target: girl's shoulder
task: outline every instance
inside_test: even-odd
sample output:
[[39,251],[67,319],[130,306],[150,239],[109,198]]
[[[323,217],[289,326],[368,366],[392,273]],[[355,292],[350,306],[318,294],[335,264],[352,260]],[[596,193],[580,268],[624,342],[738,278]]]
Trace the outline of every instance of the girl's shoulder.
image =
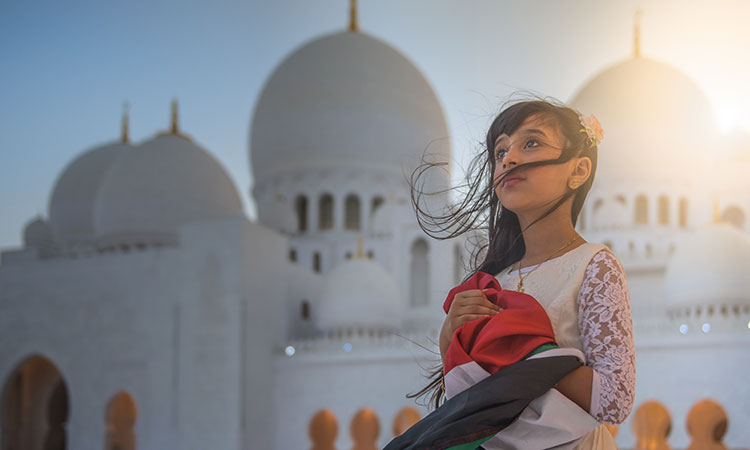
[[625,270],[620,260],[609,247],[603,244],[596,244],[596,249],[591,255],[585,267],[585,272],[584,276],[586,279],[595,278],[601,281],[609,279],[612,281],[625,281]]

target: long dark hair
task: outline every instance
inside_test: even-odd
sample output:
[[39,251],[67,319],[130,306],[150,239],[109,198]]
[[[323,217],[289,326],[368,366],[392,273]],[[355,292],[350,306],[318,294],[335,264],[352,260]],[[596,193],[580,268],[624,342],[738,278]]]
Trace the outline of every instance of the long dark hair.
[[[422,196],[436,193],[425,194],[416,188],[419,179],[429,168],[446,164],[442,162],[424,162],[412,172],[410,183],[411,189],[411,199],[420,228],[427,234],[436,239],[452,239],[468,232],[480,239],[474,243],[464,282],[479,271],[496,274],[520,260],[525,255],[525,244],[517,215],[500,204],[495,188],[510,174],[522,168],[564,163],[577,156],[588,156],[591,160],[591,172],[587,180],[575,189],[569,187],[556,203],[542,215],[529,224],[527,228],[552,213],[572,196],[571,217],[574,227],[586,197],[593,183],[597,165],[598,147],[591,142],[583,131],[579,112],[553,99],[538,99],[517,102],[506,107],[495,117],[487,133],[484,149],[473,158],[466,172],[465,183],[454,189],[466,189],[459,203],[449,206],[447,213],[432,215],[420,206]],[[566,140],[558,159],[536,161],[515,166],[498,179],[494,181],[495,161],[494,152],[496,139],[502,134],[511,135],[527,118],[537,115],[556,124]],[[429,376],[430,383],[419,392],[407,394],[407,398],[420,397],[431,393],[430,401],[436,409],[440,406],[443,395],[441,387],[443,368],[442,360],[438,360]]]

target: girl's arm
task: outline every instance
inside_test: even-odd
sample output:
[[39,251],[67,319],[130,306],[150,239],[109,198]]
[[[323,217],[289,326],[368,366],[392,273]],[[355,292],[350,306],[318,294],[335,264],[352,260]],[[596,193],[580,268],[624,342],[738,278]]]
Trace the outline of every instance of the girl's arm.
[[587,365],[577,369],[560,381],[557,389],[586,410],[598,421],[613,424],[622,423],[632,410],[635,390],[635,354],[629,296],[624,269],[614,254],[606,249],[595,254],[586,269],[584,279],[578,297],[578,319]]

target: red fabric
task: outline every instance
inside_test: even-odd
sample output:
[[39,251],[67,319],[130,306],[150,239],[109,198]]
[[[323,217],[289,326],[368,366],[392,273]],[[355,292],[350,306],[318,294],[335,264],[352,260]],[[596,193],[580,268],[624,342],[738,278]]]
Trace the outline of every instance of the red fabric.
[[531,295],[510,290],[503,290],[494,276],[483,272],[478,272],[468,280],[450,291],[444,303],[444,309],[447,314],[456,294],[465,290],[478,289],[483,290],[489,301],[503,308],[496,314],[466,322],[455,331],[446,353],[444,363],[444,373],[448,373],[452,368],[474,360],[485,370],[492,374],[507,366],[519,361],[538,346],[547,343],[556,343],[550,320],[542,306]]

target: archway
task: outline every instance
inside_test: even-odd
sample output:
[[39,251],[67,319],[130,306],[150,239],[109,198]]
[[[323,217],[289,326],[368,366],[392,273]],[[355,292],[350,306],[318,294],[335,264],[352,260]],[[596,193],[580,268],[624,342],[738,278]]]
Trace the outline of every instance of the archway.
[[106,412],[106,422],[107,434],[105,440],[105,450],[135,450],[136,446],[135,424],[137,419],[137,409],[136,402],[130,394],[124,391],[120,391],[111,398],[108,404]]
[[11,373],[3,386],[1,415],[2,425],[2,450],[26,449],[31,450],[66,450],[66,425],[69,415],[68,389],[61,373],[54,363],[44,356],[34,355],[24,360]]

